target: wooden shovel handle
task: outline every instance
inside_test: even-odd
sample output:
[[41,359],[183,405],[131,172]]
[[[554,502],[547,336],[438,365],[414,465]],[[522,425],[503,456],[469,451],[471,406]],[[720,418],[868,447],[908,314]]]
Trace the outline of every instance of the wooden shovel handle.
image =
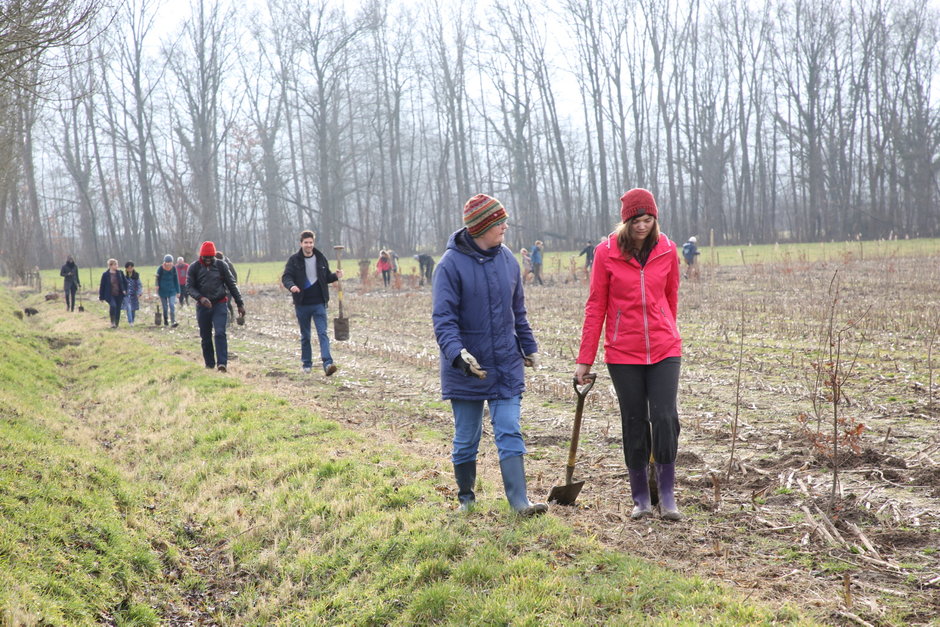
[[578,398],[567,465],[566,472],[567,478],[567,482],[570,483],[575,465],[580,434],[585,397],[593,385],[596,379],[596,373],[587,373],[583,378],[589,382],[579,387],[578,380],[574,379],[574,388]]

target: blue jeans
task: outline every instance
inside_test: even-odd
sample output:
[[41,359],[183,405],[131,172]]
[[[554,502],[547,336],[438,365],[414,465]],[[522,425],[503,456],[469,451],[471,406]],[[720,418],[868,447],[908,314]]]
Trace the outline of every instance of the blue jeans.
[[[227,348],[226,325],[228,317],[228,311],[226,302],[219,302],[208,308],[197,304],[197,320],[199,328],[203,355],[206,367],[211,368],[217,365],[227,365]],[[213,353],[213,334],[215,343]]]
[[295,305],[295,311],[301,334],[301,348],[302,366],[306,368],[312,367],[311,326],[311,318],[314,323],[318,337],[320,353],[323,367],[329,366],[333,361],[330,350],[330,345],[328,333],[327,308],[324,303],[310,305]]
[[132,304],[131,300],[129,298],[125,298],[123,303],[124,311],[125,309],[128,324],[133,324],[135,320],[135,311]]
[[508,399],[493,399],[486,401],[479,401],[451,399],[455,423],[455,432],[452,451],[452,461],[454,465],[476,461],[479,444],[482,434],[482,423],[484,404],[488,402],[495,441],[500,460],[525,454],[526,450],[522,437],[520,426],[521,396],[516,396]]
[[173,295],[165,297],[161,296],[161,300],[162,304],[164,321],[166,323],[169,315],[170,322],[175,323],[175,311],[176,299]]

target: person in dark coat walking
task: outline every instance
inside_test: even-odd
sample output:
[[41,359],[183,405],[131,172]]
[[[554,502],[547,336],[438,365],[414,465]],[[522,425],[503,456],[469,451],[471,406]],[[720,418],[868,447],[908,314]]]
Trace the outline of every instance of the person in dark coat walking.
[[432,280],[433,270],[435,262],[432,256],[428,254],[418,254],[413,257],[419,262],[420,285],[423,286],[426,281],[429,285]]
[[245,317],[244,303],[237,285],[226,263],[216,259],[216,249],[213,242],[207,241],[201,245],[198,261],[191,264],[188,273],[186,286],[189,294],[197,304],[197,320],[200,332],[202,350],[206,368],[218,367],[219,372],[226,372],[228,358],[226,328],[228,316],[227,304],[230,297],[236,301],[239,317]]
[[112,258],[107,261],[108,268],[102,273],[99,289],[99,300],[108,303],[111,324],[110,328],[115,328],[119,326],[123,301],[128,287],[126,278],[123,272],[118,269],[118,261]]
[[328,284],[336,281],[342,277],[342,271],[331,272],[326,258],[315,246],[316,238],[314,232],[307,229],[300,234],[300,250],[288,258],[282,276],[282,285],[291,292],[301,335],[301,349],[302,371],[308,374],[312,369],[311,319],[317,331],[322,366],[326,376],[331,376],[338,370],[332,358],[328,333],[327,306],[329,298]]
[[455,422],[452,457],[461,511],[471,509],[474,503],[478,447],[481,438],[484,404],[488,404],[506,497],[513,510],[525,517],[547,512],[547,505],[528,500],[523,456],[526,452],[520,425],[521,396],[524,390],[524,366],[536,367],[538,347],[527,318],[519,264],[510,250],[503,245],[509,215],[499,200],[479,193],[464,206],[464,227],[452,235],[433,275],[433,324],[440,351],[440,372],[443,398],[451,401]]
[[65,298],[67,311],[74,311],[75,305],[75,299],[78,288],[80,288],[79,269],[75,263],[73,257],[69,254],[65,264],[61,267],[60,274],[64,279],[64,284]]

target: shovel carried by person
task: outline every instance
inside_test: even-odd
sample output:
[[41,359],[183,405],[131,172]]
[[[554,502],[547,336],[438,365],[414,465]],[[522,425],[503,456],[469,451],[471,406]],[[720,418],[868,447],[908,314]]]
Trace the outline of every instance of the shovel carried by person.
[[[341,280],[337,280],[338,295],[339,317],[334,318],[334,339],[337,341],[345,341],[349,339],[349,322],[348,318],[344,317],[343,310],[343,292]],[[341,270],[341,253],[344,248],[342,245],[334,245],[334,249],[337,255],[337,271]]]
[[578,398],[566,471],[566,480],[564,485],[552,487],[547,501],[563,505],[573,505],[584,485],[584,481],[573,482],[573,478],[585,399],[587,394],[594,384],[596,379],[596,373],[589,373],[583,376],[587,383],[579,387],[578,380],[574,379],[574,389]]

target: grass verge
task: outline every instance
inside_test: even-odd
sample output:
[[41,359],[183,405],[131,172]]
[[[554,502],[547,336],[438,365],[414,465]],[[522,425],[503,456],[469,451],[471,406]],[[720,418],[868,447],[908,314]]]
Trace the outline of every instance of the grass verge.
[[748,602],[716,583],[675,573],[611,551],[551,515],[532,520],[515,519],[498,497],[487,498],[473,515],[460,515],[452,510],[451,478],[443,460],[422,459],[383,444],[369,433],[352,431],[281,398],[157,350],[131,335],[110,331],[87,332],[82,338],[50,336],[34,321],[13,319],[8,292],[0,292],[0,329],[4,354],[17,356],[3,365],[0,467],[2,482],[0,549],[3,613],[14,623],[88,623],[111,620],[124,624],[197,620],[231,624],[677,624],[760,624],[804,622],[794,610],[770,610]]

